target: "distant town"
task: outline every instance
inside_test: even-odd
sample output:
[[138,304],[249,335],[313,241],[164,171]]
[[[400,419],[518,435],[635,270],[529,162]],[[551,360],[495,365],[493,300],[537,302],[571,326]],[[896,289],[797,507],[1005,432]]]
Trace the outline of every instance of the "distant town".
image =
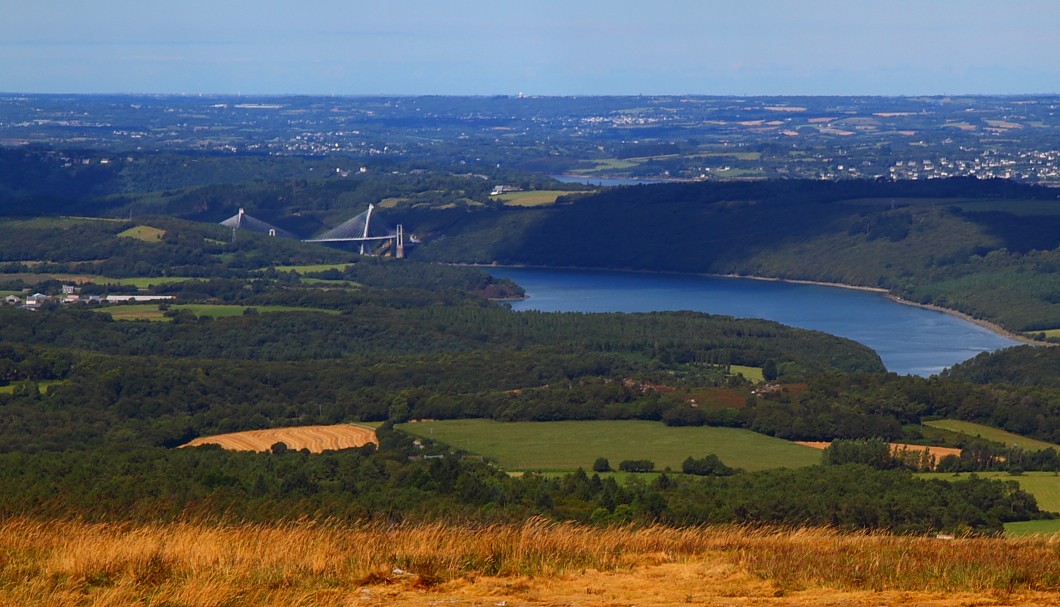
[[[697,180],[744,180],[774,178],[849,179],[927,179],[960,176],[1010,179],[1028,183],[1060,185],[1060,97],[1054,95],[1006,97],[706,97],[691,96],[581,97],[294,97],[59,95],[0,94],[0,147],[44,146],[65,151],[54,160],[68,164],[114,161],[104,154],[71,155],[70,150],[100,151],[127,156],[160,151],[193,151],[219,154],[417,160],[464,167],[500,167],[574,179]],[[341,175],[362,170],[357,163],[334,169]]]

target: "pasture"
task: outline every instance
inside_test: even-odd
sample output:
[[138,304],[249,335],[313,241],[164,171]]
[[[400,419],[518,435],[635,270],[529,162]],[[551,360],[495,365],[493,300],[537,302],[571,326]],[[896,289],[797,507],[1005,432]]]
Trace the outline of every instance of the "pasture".
[[196,279],[191,277],[166,276],[164,277],[144,277],[122,278],[92,277],[91,283],[100,284],[114,284],[126,286],[135,286],[140,289],[148,289],[154,286],[176,283]]
[[279,272],[294,272],[301,275],[301,274],[321,272],[329,270],[335,270],[342,271],[350,264],[344,263],[336,263],[334,264],[313,264],[301,265],[275,266],[275,270]]
[[651,459],[656,465],[656,470],[661,471],[668,467],[679,472],[682,462],[689,456],[700,458],[713,452],[727,465],[748,470],[810,466],[821,462],[821,454],[817,450],[742,429],[706,427],[669,427],[657,422],[635,421],[494,422],[490,420],[461,420],[428,421],[399,424],[395,428],[413,435],[436,440],[451,446],[485,456],[509,471],[571,471],[581,468],[589,471],[597,457],[605,457],[615,469],[622,460]]
[[735,375],[739,375],[752,382],[757,383],[765,381],[762,368],[739,365],[730,365],[729,368],[730,374]]
[[158,277],[112,278],[100,275],[59,273],[13,273],[3,275],[3,279],[12,281],[19,280],[29,285],[34,285],[44,281],[55,280],[70,284],[84,284],[91,283],[101,285],[131,285],[141,289],[146,289],[153,286],[193,280],[191,277],[168,276]]
[[1022,436],[989,426],[958,420],[938,420],[926,422],[925,425],[958,433],[973,437],[978,437],[1009,446],[1017,446],[1025,450],[1042,450],[1051,448],[1060,450],[1060,446],[1050,443]]
[[1015,537],[1039,535],[1055,535],[1060,534],[1060,519],[1054,519],[1050,520],[1024,521],[1008,523],[1004,525],[1006,537]]
[[[1022,489],[1034,495],[1041,510],[1060,513],[1060,477],[1052,472],[1028,472],[1018,475],[1012,475],[1007,472],[981,472],[976,473],[979,477],[1009,481],[1016,481]],[[936,473],[919,473],[917,477],[928,479],[957,480],[966,476],[968,474]]]
[[17,219],[3,219],[4,229],[15,230],[26,228],[65,229],[80,225],[103,222],[116,223],[121,223],[127,220],[120,218],[106,218],[63,216],[58,217],[48,216],[46,217],[41,217]]
[[41,282],[52,280],[60,281],[64,283],[77,284],[83,284],[97,281],[102,278],[101,276],[61,273],[15,273],[3,274],[3,280],[8,281],[14,281],[19,280],[28,285],[35,285]]
[[[161,304],[167,306],[169,310],[184,310],[199,316],[206,316],[214,318],[221,318],[244,315],[247,309],[251,308],[260,313],[295,312],[313,312],[331,314],[338,314],[337,311],[314,308],[291,306],[270,305],[264,306],[251,306],[220,304]],[[157,302],[145,304],[122,304],[97,308],[98,312],[110,314],[113,319],[131,321],[135,320],[168,321],[164,311]]]
[[324,451],[360,447],[370,443],[378,444],[374,429],[362,426],[349,424],[339,424],[327,426],[307,426],[257,430],[232,433],[196,438],[180,447],[193,447],[208,444],[216,444],[227,450],[264,452],[269,450],[275,444],[283,442],[290,450],[299,450],[306,449],[313,453],[320,453]]
[[160,229],[149,226],[141,225],[125,230],[117,234],[117,237],[131,238],[145,242],[160,242],[165,234],[165,230]]
[[1019,216],[1049,216],[1060,215],[1060,205],[1056,201],[1042,200],[986,200],[964,201],[953,205],[966,212],[988,212],[997,211]]

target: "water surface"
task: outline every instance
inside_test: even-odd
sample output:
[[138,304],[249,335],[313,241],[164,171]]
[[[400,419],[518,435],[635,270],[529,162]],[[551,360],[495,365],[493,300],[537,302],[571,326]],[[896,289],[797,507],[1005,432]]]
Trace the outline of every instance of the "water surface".
[[949,314],[898,303],[880,293],[824,286],[748,279],[666,274],[581,270],[524,268],[489,268],[492,274],[513,279],[527,290],[528,299],[512,303],[514,310],[602,312],[643,312],[673,310],[689,310],[746,318],[764,318],[797,327],[822,331],[854,340],[870,347],[878,353],[888,370],[901,374],[930,375],[981,353],[1015,345],[1015,341]]

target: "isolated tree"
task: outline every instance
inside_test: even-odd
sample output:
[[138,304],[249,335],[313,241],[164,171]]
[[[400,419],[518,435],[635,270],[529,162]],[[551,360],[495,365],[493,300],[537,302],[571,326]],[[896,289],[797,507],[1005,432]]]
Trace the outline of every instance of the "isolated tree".
[[763,376],[765,380],[770,381],[776,380],[778,377],[778,371],[776,362],[770,358],[764,364],[762,368]]

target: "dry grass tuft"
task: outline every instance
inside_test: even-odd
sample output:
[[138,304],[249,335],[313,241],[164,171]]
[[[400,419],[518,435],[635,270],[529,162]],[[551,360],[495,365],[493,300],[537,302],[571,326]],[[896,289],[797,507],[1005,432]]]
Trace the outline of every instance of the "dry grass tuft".
[[41,522],[18,518],[0,521],[0,604],[101,606],[141,604],[175,606],[314,605],[426,604],[425,599],[461,604],[636,604],[716,603],[727,597],[784,605],[834,604],[839,596],[859,605],[864,595],[876,604],[930,604],[939,606],[1019,599],[1026,604],[1060,604],[1060,535],[1049,538],[942,540],[874,534],[847,534],[825,529],[720,528],[592,528],[534,518],[520,525],[378,524],[350,525],[310,522],[271,525],[182,523],[150,525]]

